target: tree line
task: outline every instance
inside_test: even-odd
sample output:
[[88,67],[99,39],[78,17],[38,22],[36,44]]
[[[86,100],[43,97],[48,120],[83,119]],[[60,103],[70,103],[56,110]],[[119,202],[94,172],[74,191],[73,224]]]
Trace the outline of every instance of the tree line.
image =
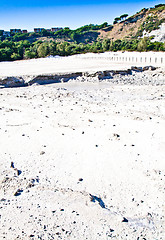
[[34,32],[24,33],[11,33],[11,35],[9,36],[3,36],[3,31],[0,30],[0,39],[3,40],[8,40],[17,41],[30,39],[34,38],[45,37],[52,37],[55,39],[62,39],[67,40],[69,39],[75,41],[79,38],[82,37],[80,36],[86,32],[92,31],[96,31],[100,29],[102,29],[109,26],[107,22],[103,22],[105,23],[98,25],[91,24],[83,26],[74,30],[72,30],[68,27],[67,27],[60,29],[57,31],[56,32],[48,31],[45,29],[38,33]]
[[49,41],[38,41],[31,43],[27,40],[22,40],[17,42],[8,40],[0,41],[0,61],[11,61],[15,60],[28,59],[46,57],[51,55],[53,56],[57,55],[62,56],[66,56],[83,53],[91,52],[95,53],[99,53],[107,51],[165,51],[165,43],[157,42],[153,42],[148,38],[144,38],[140,40],[139,39],[125,40],[118,40],[114,41],[107,39],[96,41],[90,44],[62,41],[64,42],[60,42],[53,40]]

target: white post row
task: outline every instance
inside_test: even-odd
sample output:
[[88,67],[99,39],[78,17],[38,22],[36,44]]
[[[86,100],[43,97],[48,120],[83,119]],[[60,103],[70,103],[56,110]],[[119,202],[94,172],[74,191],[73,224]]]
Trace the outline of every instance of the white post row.
[[121,62],[137,64],[144,64],[149,65],[164,66],[165,68],[165,53],[161,52],[107,52],[107,56],[106,56],[110,61],[115,62]]

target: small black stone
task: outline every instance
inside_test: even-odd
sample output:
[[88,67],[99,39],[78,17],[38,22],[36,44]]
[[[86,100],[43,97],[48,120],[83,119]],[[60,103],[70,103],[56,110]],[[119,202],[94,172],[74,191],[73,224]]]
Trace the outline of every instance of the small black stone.
[[124,216],[122,222],[128,222],[128,221]]
[[79,178],[79,181],[83,181],[83,178]]
[[18,196],[22,194],[20,193],[24,191],[19,189],[14,193],[14,196]]
[[14,168],[14,162],[11,162],[11,166],[9,167]]

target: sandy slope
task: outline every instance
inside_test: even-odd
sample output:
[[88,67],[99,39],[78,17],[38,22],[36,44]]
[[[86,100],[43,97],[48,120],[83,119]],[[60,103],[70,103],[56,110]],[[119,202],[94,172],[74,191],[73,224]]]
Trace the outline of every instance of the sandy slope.
[[[164,136],[165,132],[165,86],[142,86],[109,84],[105,82],[99,83],[80,83],[68,82],[68,83],[8,89],[0,89],[0,209],[0,239],[81,239],[100,240],[111,239],[121,240],[165,239],[165,207],[164,203],[165,195],[164,183],[165,177],[165,164],[164,160],[165,150]],[[19,172],[10,167],[12,161]]]

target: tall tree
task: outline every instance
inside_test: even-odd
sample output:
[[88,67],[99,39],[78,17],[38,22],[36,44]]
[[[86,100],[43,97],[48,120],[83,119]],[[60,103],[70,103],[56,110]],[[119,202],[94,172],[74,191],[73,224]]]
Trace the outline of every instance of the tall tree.
[[124,14],[120,16],[121,21],[122,19],[126,19],[128,16],[128,14]]

